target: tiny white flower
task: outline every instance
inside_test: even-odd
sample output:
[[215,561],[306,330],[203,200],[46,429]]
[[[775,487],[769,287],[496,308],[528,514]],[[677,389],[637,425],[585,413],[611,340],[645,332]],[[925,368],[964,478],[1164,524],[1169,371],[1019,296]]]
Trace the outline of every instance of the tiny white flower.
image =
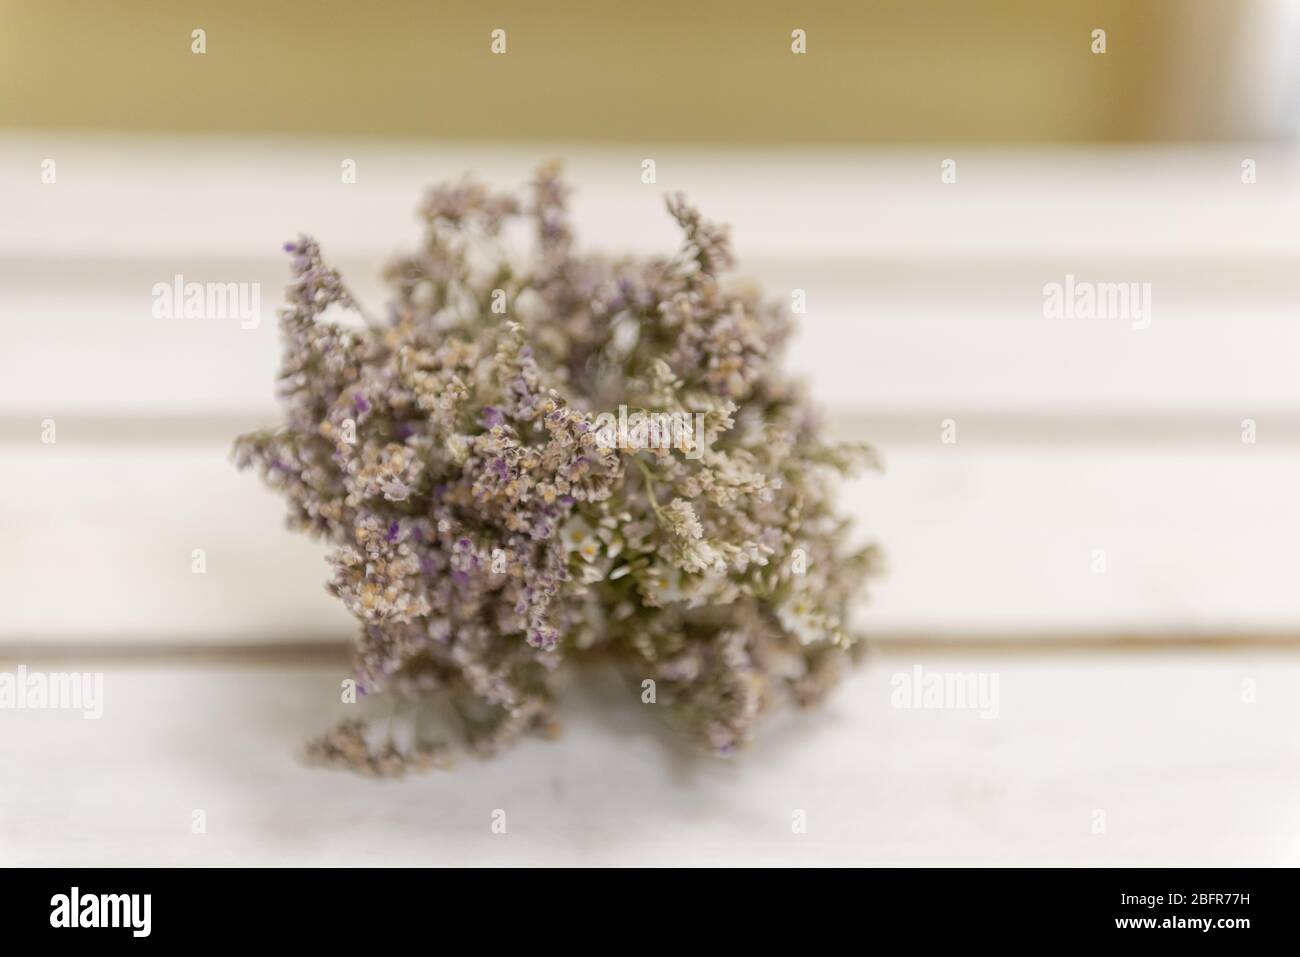
[[573,517],[564,527],[561,531],[561,536],[566,552],[576,552],[587,562],[593,562],[601,553],[601,544],[589,525],[580,517]]
[[642,593],[648,603],[654,606],[661,606],[682,600],[685,596],[680,586],[680,573],[675,569],[661,565],[656,565],[648,569],[640,582]]
[[827,638],[827,632],[817,612],[816,604],[806,595],[796,594],[780,605],[777,610],[778,618],[785,629],[794,635],[802,645],[808,645]]
[[462,434],[451,434],[445,441],[445,446],[448,456],[458,465],[463,465],[468,458],[470,438]]

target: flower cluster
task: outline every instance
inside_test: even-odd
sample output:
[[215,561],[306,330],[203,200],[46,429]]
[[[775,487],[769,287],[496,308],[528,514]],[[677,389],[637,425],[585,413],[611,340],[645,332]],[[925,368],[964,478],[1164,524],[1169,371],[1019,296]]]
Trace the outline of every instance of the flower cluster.
[[[288,243],[294,277],[282,315],[284,425],[237,440],[236,463],[255,467],[289,502],[290,524],[331,543],[332,590],[361,624],[354,663],[359,688],[423,706],[436,699],[474,748],[489,752],[525,730],[551,727],[556,667],[564,659],[598,655],[623,669],[642,700],[653,699],[716,753],[728,753],[746,740],[762,710],[784,696],[806,704],[826,689],[855,644],[844,617],[876,558],[872,548],[850,549],[846,522],[834,512],[833,477],[871,459],[868,449],[828,444],[801,389],[778,366],[791,327],[784,312],[726,274],[732,263],[728,233],[675,195],[667,205],[685,236],[675,255],[661,258],[609,258],[575,253],[563,182],[546,166],[523,202],[468,181],[433,189],[420,210],[427,229],[421,249],[388,268],[393,297],[383,320],[366,317],[312,239]],[[312,746],[318,759],[386,771],[430,764],[438,750],[410,735],[371,741],[355,719]],[[688,442],[602,442],[597,422],[622,408],[700,423]],[[505,231],[531,223],[529,252],[512,256]],[[326,311],[358,314],[353,322],[335,321]]]

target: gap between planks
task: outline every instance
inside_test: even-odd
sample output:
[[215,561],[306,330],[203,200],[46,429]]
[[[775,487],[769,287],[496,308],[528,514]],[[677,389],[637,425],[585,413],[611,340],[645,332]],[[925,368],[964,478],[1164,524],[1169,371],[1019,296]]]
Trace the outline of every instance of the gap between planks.
[[[1241,416],[1221,411],[1128,414],[1103,410],[1074,410],[1019,412],[964,407],[956,402],[952,407],[898,411],[863,409],[823,409],[825,420],[834,435],[879,443],[904,442],[935,444],[943,420],[957,417],[963,426],[963,444],[1004,445],[1224,445],[1240,445]],[[61,438],[71,438],[81,445],[150,445],[166,447],[231,443],[239,434],[278,425],[281,415],[272,405],[262,412],[179,414],[59,414],[55,416]],[[1268,409],[1253,411],[1251,417],[1267,429],[1267,443],[1300,444],[1300,413]],[[0,444],[31,446],[39,441],[42,416],[32,413],[28,415],[0,414]]]
[[[865,640],[866,655],[936,655],[1032,657],[1202,654],[1208,652],[1229,655],[1260,653],[1300,654],[1300,632],[1210,632],[1195,634],[1137,633],[1091,634],[1054,633],[1030,636],[1001,637],[992,633],[953,634],[899,633],[876,635]],[[169,665],[227,665],[231,664],[282,665],[347,664],[351,644],[345,640],[268,643],[208,643],[165,645],[139,644],[96,645],[90,642],[62,641],[53,644],[33,640],[0,643],[0,661],[93,661]]]

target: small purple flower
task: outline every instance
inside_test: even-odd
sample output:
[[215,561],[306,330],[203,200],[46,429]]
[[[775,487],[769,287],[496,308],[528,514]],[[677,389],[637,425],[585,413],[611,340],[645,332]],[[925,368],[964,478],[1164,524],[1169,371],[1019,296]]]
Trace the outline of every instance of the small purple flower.
[[498,408],[491,406],[485,406],[482,411],[482,418],[486,426],[489,428],[504,424],[504,416]]
[[553,650],[558,641],[559,634],[557,630],[547,625],[540,625],[529,630],[527,640],[529,644],[542,650]]

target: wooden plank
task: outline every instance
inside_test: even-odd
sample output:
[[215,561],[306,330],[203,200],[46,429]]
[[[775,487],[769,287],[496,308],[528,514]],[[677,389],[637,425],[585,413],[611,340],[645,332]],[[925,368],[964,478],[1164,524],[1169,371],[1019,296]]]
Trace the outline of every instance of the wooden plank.
[[[959,424],[957,445],[942,445],[937,420],[929,437],[881,442],[888,471],[844,486],[844,507],[887,552],[891,572],[875,585],[859,622],[868,632],[1024,635],[1040,633],[1140,633],[1171,637],[1191,633],[1300,632],[1300,594],[1291,584],[1290,542],[1300,536],[1300,514],[1294,492],[1300,479],[1300,445],[1267,442],[1248,447],[1230,430],[1214,441],[1168,444],[1061,442],[1039,435],[1021,443],[981,440],[978,420]],[[0,603],[0,642],[342,641],[352,633],[351,620],[322,588],[329,575],[319,547],[281,528],[282,505],[253,475],[235,473],[221,435],[168,448],[148,442],[95,441],[70,429],[55,446],[4,446],[7,495],[0,497],[0,578],[8,599]],[[191,553],[205,549],[207,574],[193,575]],[[1105,570],[1095,572],[1096,550],[1105,552]]]
[[[1300,278],[1289,265],[1142,261],[1127,263],[1110,259],[1091,262],[1041,261],[948,265],[932,262],[808,264],[759,262],[753,272],[774,297],[804,289],[809,304],[789,353],[789,369],[813,382],[818,399],[838,411],[963,410],[1133,414],[1211,412],[1254,418],[1300,408],[1300,384],[1289,358],[1300,351],[1300,322],[1294,317]],[[263,260],[83,261],[68,264],[31,260],[0,262],[0,314],[22,319],[8,325],[0,365],[0,405],[11,415],[44,417],[87,413],[128,415],[225,414],[274,415],[273,386],[281,348],[275,317],[287,273],[280,256],[269,253]],[[1127,320],[1045,319],[1042,286],[1070,274],[1153,282],[1151,327],[1135,331]],[[177,274],[196,279],[258,283],[262,314],[256,329],[231,319],[157,319],[151,315],[151,288]],[[347,264],[363,301],[382,302],[376,261]]]
[[[5,865],[611,865],[766,864],[1056,866],[1295,866],[1300,863],[1296,723],[1300,716],[1300,664],[1292,657],[1217,654],[1112,659],[1105,656],[1037,661],[965,656],[875,656],[821,710],[772,716],[754,747],[726,761],[699,757],[660,725],[625,685],[599,672],[576,676],[563,699],[564,732],[554,741],[528,740],[490,762],[463,759],[454,770],[387,782],[303,767],[294,758],[301,741],[350,711],[338,701],[339,668],[327,665],[219,666],[189,670],[86,660],[46,666],[104,671],[104,718],[0,711],[0,858]],[[912,710],[892,707],[897,676],[919,667],[928,672],[998,677],[998,715],[986,720],[973,710]],[[492,813],[506,811],[507,834],[491,834]],[[206,834],[190,831],[195,809],[206,814]],[[807,833],[791,833],[795,811],[804,811]],[[1242,701],[1246,680],[1254,683],[1255,704]]]
[[[1199,256],[1253,258],[1294,254],[1300,243],[1291,226],[1300,207],[1300,179],[1287,149],[1263,144],[1015,150],[963,145],[909,149],[725,148],[652,144],[637,148],[565,143],[530,144],[414,143],[357,138],[304,140],[225,136],[93,136],[53,131],[7,132],[0,154],[6,214],[0,221],[0,256],[98,257],[109,251],[131,257],[258,257],[301,230],[314,232],[337,257],[386,256],[417,235],[411,210],[426,185],[471,171],[498,186],[516,188],[544,158],[563,159],[576,186],[574,213],[588,243],[639,252],[660,251],[674,236],[660,203],[663,192],[684,189],[715,218],[733,223],[741,256],[764,259],[971,258]],[[958,162],[957,184],[942,184],[939,164],[950,157]],[[342,184],[339,165],[348,158],[357,160],[357,183]],[[1257,162],[1258,182],[1243,185],[1240,165],[1247,157]],[[57,183],[42,183],[42,161],[56,160]],[[643,159],[656,159],[656,182],[642,183]]]

